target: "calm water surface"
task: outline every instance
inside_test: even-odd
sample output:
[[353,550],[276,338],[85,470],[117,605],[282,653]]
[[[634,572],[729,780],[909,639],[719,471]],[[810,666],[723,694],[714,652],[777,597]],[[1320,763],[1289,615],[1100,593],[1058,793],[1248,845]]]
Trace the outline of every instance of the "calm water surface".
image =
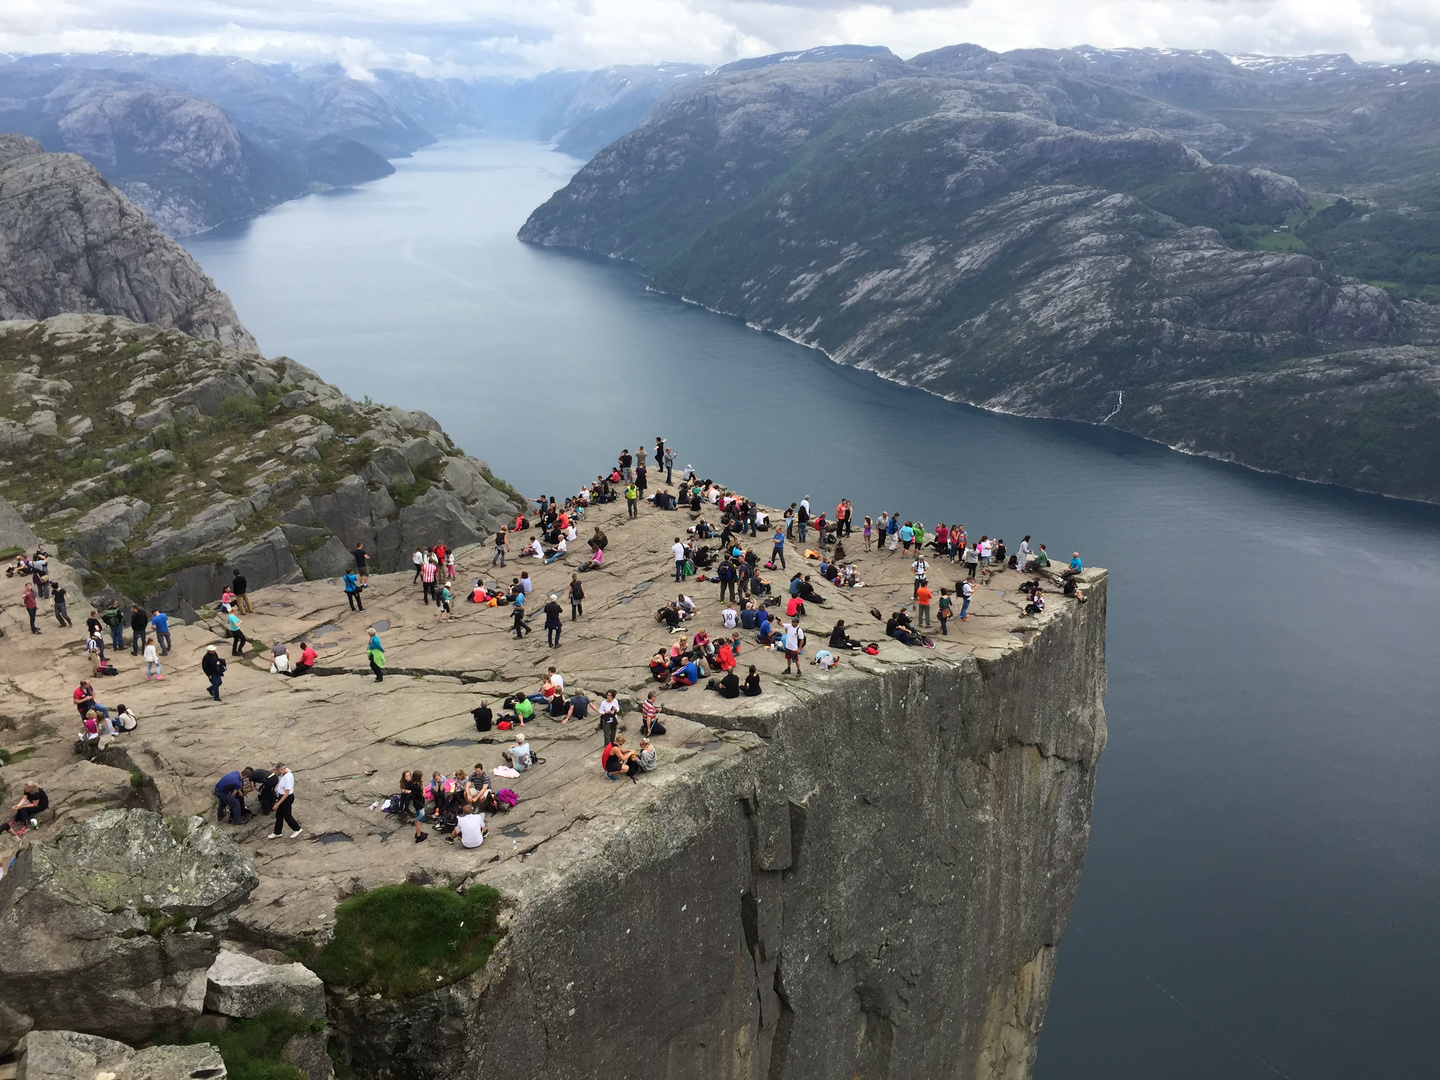
[[847,495],[862,515],[886,509],[1018,540],[1022,533],[1111,569],[1108,712],[1111,738],[1099,770],[1092,841],[1039,1052],[1040,1080],[1440,1077],[1440,793],[1440,665],[1436,664],[1440,511],[1358,496],[1185,457],[1110,431],[987,415],[830,364],[821,355],[646,290],[632,268],[520,245],[515,229],[580,163],[529,144],[479,141],[444,145],[400,163],[397,175],[358,190],[309,198],[188,243],[270,354],[291,354],[352,394],[431,412],[459,442],[529,494],[572,491],[619,450],[664,434],[696,468],[780,506],[809,492],[824,507]]

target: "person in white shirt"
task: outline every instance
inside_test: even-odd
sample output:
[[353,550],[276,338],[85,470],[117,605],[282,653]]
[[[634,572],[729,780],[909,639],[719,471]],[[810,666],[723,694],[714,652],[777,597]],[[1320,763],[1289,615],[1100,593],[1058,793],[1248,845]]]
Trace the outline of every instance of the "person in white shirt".
[[684,580],[684,566],[686,559],[686,549],[684,544],[678,535],[672,547],[672,552],[675,563],[675,581],[679,582]]
[[738,617],[737,613],[732,606],[727,606],[722,612],[722,623],[725,629],[734,630],[738,624]]
[[523,550],[522,555],[530,555],[542,559],[545,557],[542,543],[538,537],[533,537],[531,543]]
[[[484,814],[467,807],[458,819],[454,835],[459,835],[462,846],[471,849],[479,848],[483,843],[486,832]],[[455,836],[451,836],[448,841],[453,842]]]
[[272,839],[281,837],[282,825],[288,824],[291,829],[291,838],[298,838],[303,831],[293,816],[295,781],[294,775],[284,763],[277,763],[273,770],[278,777],[275,788],[275,824],[273,832],[266,837]]
[[785,673],[789,675],[791,662],[795,664],[795,675],[803,674],[800,664],[800,657],[804,642],[804,636],[796,618],[792,617],[791,622],[783,628],[783,647],[787,663]]
[[420,580],[421,570],[426,558],[425,553],[422,549],[417,548],[412,555],[412,562],[415,569],[413,582],[417,582]]
[[1017,554],[1017,569],[1022,572],[1026,570],[1028,561],[1032,553],[1029,543],[1030,539],[1030,535],[1026,534],[1021,542]]

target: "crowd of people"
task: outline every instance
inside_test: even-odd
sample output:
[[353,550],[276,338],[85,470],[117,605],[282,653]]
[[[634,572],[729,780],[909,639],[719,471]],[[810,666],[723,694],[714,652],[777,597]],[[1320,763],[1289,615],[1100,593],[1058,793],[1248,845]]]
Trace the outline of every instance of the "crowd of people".
[[[971,540],[964,525],[940,523],[933,528],[893,511],[857,518],[849,498],[816,513],[808,494],[777,515],[685,467],[676,482],[674,450],[657,437],[653,452],[622,450],[612,468],[565,500],[542,496],[493,535],[489,569],[506,568],[508,559],[533,559],[546,566],[579,553],[587,508],[626,499],[628,518],[638,517],[642,503],[660,512],[689,509],[692,523],[676,529],[666,565],[679,589],[653,615],[673,638],[647,661],[654,687],[640,706],[639,744],[629,747],[615,690],[594,701],[550,665],[537,693],[513,694],[500,703],[499,717],[485,704],[474,710],[477,729],[513,730],[515,739],[491,774],[480,764],[450,776],[407,769],[385,808],[414,822],[416,843],[425,840],[427,825],[466,847],[479,847],[487,834],[486,817],[514,805],[515,792],[496,786],[491,777],[512,778],[542,762],[530,745],[526,726],[542,714],[561,725],[593,721],[601,742],[600,771],[610,780],[641,777],[658,763],[653,739],[665,733],[657,691],[686,691],[698,685],[729,699],[762,695],[762,678],[747,649],[783,653],[786,675],[801,676],[808,642],[802,621],[823,614],[833,601],[823,589],[850,590],[868,587],[846,544],[866,555],[907,560],[913,583],[911,603],[895,606],[888,616],[870,607],[885,636],[908,646],[935,648],[934,629],[948,636],[951,621],[968,622],[975,589],[997,573],[1049,569],[1047,548],[1026,534],[1013,551],[999,537]],[[560,649],[566,604],[571,623],[584,618],[585,587],[581,575],[604,567],[609,538],[598,524],[583,541],[588,549],[562,589],[539,594],[527,569],[508,582],[474,577],[465,598],[477,606],[507,609],[515,638],[528,637],[533,609],[543,612],[548,649]],[[94,676],[115,673],[112,655],[124,649],[128,629],[132,655],[144,658],[146,680],[162,680],[171,645],[168,615],[113,601],[86,619],[85,640]],[[230,770],[214,785],[218,817],[239,824],[251,816],[247,796],[276,820],[270,838],[304,833],[294,816],[295,776],[284,764]],[[442,620],[452,619],[457,556],[442,542],[411,554],[418,599]],[[122,704],[113,710],[97,700],[90,678],[74,689],[83,742],[96,746],[136,728],[136,716]],[[7,575],[25,578],[23,597],[34,633],[39,601],[52,600],[59,625],[70,626],[64,589],[48,577],[48,556],[42,548],[7,567]],[[247,637],[240,617],[252,613],[245,576],[237,569],[217,603],[233,658],[265,647]],[[871,636],[837,618],[810,663],[825,669],[836,667],[845,653],[879,651]],[[269,648],[270,672],[295,677],[312,671],[319,657],[313,647],[275,639]],[[350,610],[363,613],[372,557],[361,541],[351,551],[354,564],[341,578]],[[37,785],[27,785],[5,830],[31,829],[49,799]],[[219,702],[227,661],[211,643],[200,661],[211,698]],[[706,627],[692,582],[715,582],[721,610]],[[367,627],[367,662],[376,682],[384,680],[386,657],[378,630]],[[1025,577],[1021,585],[1029,617],[1046,611],[1042,579]],[[1083,602],[1078,580],[1084,566],[1077,551],[1060,579],[1063,594]],[[951,588],[930,585],[935,563],[942,561],[965,568]],[[802,563],[790,571],[786,554]]]

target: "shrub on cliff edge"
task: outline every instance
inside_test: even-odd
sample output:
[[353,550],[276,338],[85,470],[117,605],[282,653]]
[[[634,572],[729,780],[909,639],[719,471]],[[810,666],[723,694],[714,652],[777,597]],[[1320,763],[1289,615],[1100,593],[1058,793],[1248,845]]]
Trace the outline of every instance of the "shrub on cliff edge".
[[499,892],[486,886],[472,886],[463,896],[454,890],[410,884],[387,885],[351,898],[337,907],[334,935],[324,947],[300,958],[328,984],[391,997],[411,997],[458,980],[485,965],[498,940]]

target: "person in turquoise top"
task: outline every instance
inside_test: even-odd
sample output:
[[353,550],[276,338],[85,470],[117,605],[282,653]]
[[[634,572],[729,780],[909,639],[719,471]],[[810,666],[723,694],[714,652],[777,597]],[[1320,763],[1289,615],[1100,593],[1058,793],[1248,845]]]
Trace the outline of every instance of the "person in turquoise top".
[[1073,553],[1067,570],[1062,573],[1062,578],[1068,578],[1078,576],[1083,570],[1083,563],[1078,551]]
[[773,543],[771,561],[775,565],[781,568],[786,568],[784,555],[785,535],[783,528],[777,527],[772,538]]
[[371,627],[366,630],[371,635],[367,649],[370,670],[374,673],[376,683],[383,682],[383,670],[385,666],[385,655],[383,645],[375,628]]
[[908,555],[910,545],[914,538],[914,530],[910,522],[906,522],[899,530],[899,538],[901,545],[902,552]]
[[343,575],[344,588],[351,611],[364,611],[363,603],[361,599],[359,578],[353,570]]
[[227,627],[232,640],[232,656],[241,655],[248,640],[242,629],[238,613],[232,609],[227,618]]

